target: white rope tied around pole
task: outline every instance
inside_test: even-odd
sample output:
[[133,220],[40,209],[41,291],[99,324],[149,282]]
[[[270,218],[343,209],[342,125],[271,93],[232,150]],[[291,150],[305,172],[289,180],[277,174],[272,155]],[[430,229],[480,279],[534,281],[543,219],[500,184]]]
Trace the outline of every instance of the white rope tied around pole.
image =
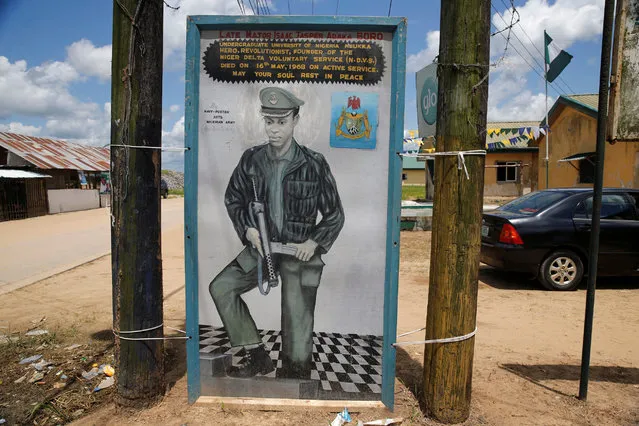
[[119,331],[120,334],[130,334],[146,332],[155,330],[163,327],[164,325],[162,322],[161,324],[156,326],[144,329],[137,330],[123,331]]
[[[448,338],[436,339],[425,340],[421,341],[417,341],[397,342],[392,344],[392,346],[414,345],[445,343],[451,343],[463,341],[469,339],[475,335],[477,331],[477,327],[470,333],[466,334],[462,336],[457,336]],[[397,337],[401,337],[415,333],[420,331],[425,330],[425,327],[423,328],[398,335]]]
[[182,339],[189,340],[192,336],[170,336],[160,337],[138,338],[133,338],[121,336],[121,334],[130,334],[141,333],[155,330],[164,327],[181,333],[186,334],[186,331],[177,328],[166,326],[162,323],[160,325],[144,329],[137,330],[119,331],[119,332],[114,329],[112,329],[114,336],[122,340],[135,341],[163,340]]
[[433,156],[456,156],[458,159],[458,168],[459,170],[463,169],[468,180],[470,179],[469,176],[465,161],[465,156],[473,155],[482,156],[486,155],[486,150],[468,150],[466,151],[450,151],[444,152],[422,153],[417,154],[399,153],[398,154],[403,157]]
[[139,149],[153,149],[170,152],[183,152],[188,150],[191,148],[183,147],[165,147],[147,146],[135,145],[115,144],[110,144],[103,147],[119,147]]
[[397,338],[406,336],[412,334],[416,333],[417,332],[422,331],[426,329],[426,327],[422,327],[422,328],[415,330],[404,333],[401,334],[397,336]]

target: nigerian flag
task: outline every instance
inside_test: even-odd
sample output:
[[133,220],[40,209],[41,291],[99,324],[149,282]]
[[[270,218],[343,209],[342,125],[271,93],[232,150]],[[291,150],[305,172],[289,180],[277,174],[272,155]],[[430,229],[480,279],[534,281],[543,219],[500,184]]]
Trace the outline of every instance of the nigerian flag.
[[553,82],[570,62],[573,56],[563,50],[550,62],[549,46],[553,39],[544,30],[545,46],[545,62],[548,66],[546,76],[547,82]]

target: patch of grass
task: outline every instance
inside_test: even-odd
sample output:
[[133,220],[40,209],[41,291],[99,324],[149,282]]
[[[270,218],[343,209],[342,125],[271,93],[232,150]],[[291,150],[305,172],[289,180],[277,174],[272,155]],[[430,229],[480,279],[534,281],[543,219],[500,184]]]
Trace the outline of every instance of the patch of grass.
[[412,200],[425,199],[425,185],[402,185],[402,200]]
[[184,196],[184,189],[182,188],[178,189],[169,189],[168,193],[170,194],[168,195]]

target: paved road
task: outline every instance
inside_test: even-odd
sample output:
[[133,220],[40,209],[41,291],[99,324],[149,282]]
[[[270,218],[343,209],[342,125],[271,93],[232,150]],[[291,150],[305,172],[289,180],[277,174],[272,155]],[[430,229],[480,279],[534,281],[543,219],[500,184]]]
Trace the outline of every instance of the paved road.
[[[23,220],[0,222],[0,294],[28,285],[39,280],[74,267],[110,253],[110,241],[109,208],[59,214]],[[183,227],[183,198],[178,198],[162,200],[162,226],[164,231],[176,227]]]

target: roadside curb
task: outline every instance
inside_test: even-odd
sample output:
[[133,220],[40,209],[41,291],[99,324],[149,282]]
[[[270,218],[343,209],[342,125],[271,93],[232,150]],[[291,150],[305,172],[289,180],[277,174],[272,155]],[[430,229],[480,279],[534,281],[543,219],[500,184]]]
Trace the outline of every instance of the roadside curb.
[[68,264],[27,278],[22,280],[13,282],[0,286],[0,295],[2,295],[31,285],[44,280],[69,271],[91,262],[102,258],[111,254],[111,250],[97,255],[95,255],[85,258],[71,264]]

